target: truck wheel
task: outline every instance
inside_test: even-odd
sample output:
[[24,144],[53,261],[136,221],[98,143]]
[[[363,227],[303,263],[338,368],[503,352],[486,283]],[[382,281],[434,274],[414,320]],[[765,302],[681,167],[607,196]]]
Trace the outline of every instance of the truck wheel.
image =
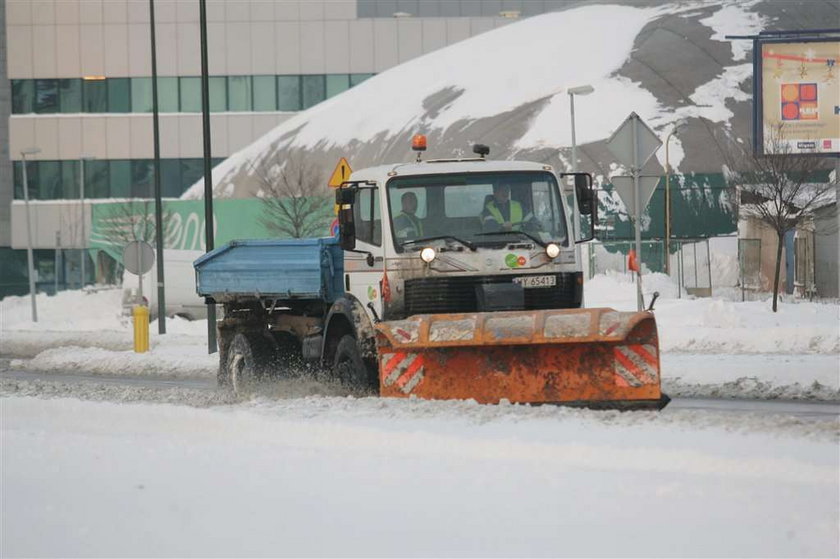
[[239,332],[235,335],[228,348],[227,353],[226,366],[228,377],[228,384],[236,394],[245,394],[253,390],[256,384],[263,380],[267,354],[265,340],[258,334],[247,334]]
[[333,369],[338,379],[348,386],[366,391],[376,391],[378,387],[378,379],[376,373],[369,368],[362,358],[355,338],[350,335],[343,335],[336,347]]

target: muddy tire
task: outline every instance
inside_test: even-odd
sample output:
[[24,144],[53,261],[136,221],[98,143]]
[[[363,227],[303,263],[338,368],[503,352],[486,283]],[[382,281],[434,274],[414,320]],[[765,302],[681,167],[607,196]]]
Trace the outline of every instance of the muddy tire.
[[270,354],[270,346],[260,333],[244,333],[240,332],[234,336],[226,351],[225,362],[226,382],[222,384],[228,386],[237,394],[246,394],[252,392],[256,386],[267,378],[266,371]]
[[355,338],[350,335],[344,335],[339,341],[336,347],[333,365],[333,372],[337,379],[348,387],[366,392],[378,392],[378,380],[376,371],[365,362],[361,355]]

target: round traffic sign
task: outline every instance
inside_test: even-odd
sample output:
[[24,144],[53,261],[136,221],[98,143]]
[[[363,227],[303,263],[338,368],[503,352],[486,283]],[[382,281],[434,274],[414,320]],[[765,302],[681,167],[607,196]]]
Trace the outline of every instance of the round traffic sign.
[[123,257],[123,263],[127,271],[138,275],[147,273],[153,266],[155,259],[155,254],[151,245],[144,241],[133,241],[124,246]]

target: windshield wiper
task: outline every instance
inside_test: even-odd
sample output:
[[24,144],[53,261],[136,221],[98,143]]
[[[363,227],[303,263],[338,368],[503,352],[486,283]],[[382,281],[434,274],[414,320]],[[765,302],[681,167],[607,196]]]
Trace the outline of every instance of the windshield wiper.
[[475,237],[482,236],[494,236],[512,234],[518,234],[523,235],[527,237],[535,242],[542,247],[544,248],[548,245],[544,241],[533,235],[524,231],[518,230],[510,230],[508,231],[495,231],[479,233],[474,234]]
[[453,240],[467,247],[472,251],[476,251],[476,247],[473,243],[461,239],[452,235],[440,235],[438,236],[433,236],[404,241],[405,242],[400,243],[400,247],[404,247],[407,245],[436,240]]

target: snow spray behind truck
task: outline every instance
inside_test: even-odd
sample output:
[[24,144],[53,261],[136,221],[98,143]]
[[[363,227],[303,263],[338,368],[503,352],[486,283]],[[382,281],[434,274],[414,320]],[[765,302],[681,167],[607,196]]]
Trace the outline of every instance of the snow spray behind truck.
[[[420,161],[426,138],[415,137],[416,162],[380,166],[355,172],[337,190],[339,233],[336,238],[234,241],[195,260],[197,294],[224,306],[224,319],[218,323],[220,355],[219,384],[238,390],[280,374],[297,359],[325,365],[337,380],[386,396],[440,399],[474,399],[479,402],[557,403],[595,407],[662,409],[669,400],[660,390],[658,335],[653,313],[581,308],[584,276],[574,244],[593,239],[597,209],[590,174],[557,175],[549,165],[531,162],[487,160],[487,146],[475,145],[476,158]],[[573,176],[572,204],[567,203],[559,178]],[[589,232],[581,232],[579,216],[587,216]]]

